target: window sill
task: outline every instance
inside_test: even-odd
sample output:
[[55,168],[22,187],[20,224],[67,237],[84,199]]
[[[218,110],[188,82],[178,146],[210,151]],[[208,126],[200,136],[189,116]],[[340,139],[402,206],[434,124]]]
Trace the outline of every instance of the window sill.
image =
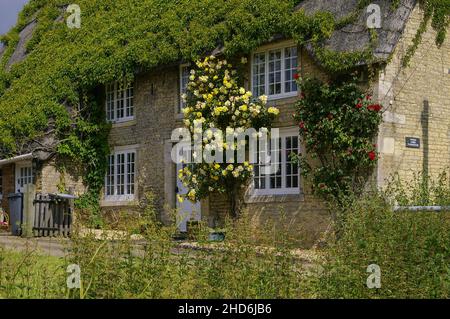
[[277,203],[296,202],[300,202],[304,201],[304,194],[300,193],[300,194],[275,195],[265,195],[249,194],[245,196],[244,201],[246,204],[259,203]]
[[285,94],[270,96],[268,96],[268,102],[276,101],[284,99],[290,99],[297,98],[299,96],[298,92],[294,92],[294,93]]
[[112,128],[120,128],[133,126],[137,124],[137,120],[135,119],[131,120],[129,120],[120,122],[116,122],[112,123]]
[[139,205],[137,201],[133,199],[127,200],[109,200],[105,199],[100,202],[100,206],[103,207],[131,207]]

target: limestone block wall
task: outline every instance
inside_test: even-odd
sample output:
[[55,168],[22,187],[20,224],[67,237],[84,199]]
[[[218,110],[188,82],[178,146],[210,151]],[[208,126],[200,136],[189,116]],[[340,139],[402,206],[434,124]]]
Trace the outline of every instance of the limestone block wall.
[[[408,68],[402,68],[402,60],[415,35],[423,17],[423,11],[417,6],[412,13],[403,35],[390,61],[381,73],[377,87],[377,96],[386,107],[384,115],[384,121],[381,127],[378,142],[381,155],[377,175],[377,184],[381,186],[385,185],[392,174],[398,172],[402,179],[411,180],[416,173],[425,172],[435,176],[445,170],[448,172],[450,161],[450,40],[448,36],[444,44],[439,48],[435,45],[436,32],[429,26]],[[406,147],[406,137],[420,138],[420,148],[412,148]]]

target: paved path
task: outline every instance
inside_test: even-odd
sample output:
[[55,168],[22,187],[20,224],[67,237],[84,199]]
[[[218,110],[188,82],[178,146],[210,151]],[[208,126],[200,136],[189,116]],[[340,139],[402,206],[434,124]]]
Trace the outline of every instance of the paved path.
[[[0,247],[10,250],[20,251],[24,251],[28,249],[36,250],[42,254],[57,257],[64,257],[67,253],[67,249],[70,244],[70,240],[65,238],[52,238],[48,237],[27,239],[13,236],[7,233],[0,233]],[[206,244],[200,245],[197,243],[185,242],[183,243],[179,243],[173,248],[172,252],[175,254],[194,253],[198,250],[211,250],[224,249],[217,245]],[[316,264],[319,256],[317,252],[313,250],[293,250],[292,253],[304,266],[311,266]],[[135,238],[134,253],[138,256],[143,253],[145,241],[140,238]],[[116,236],[107,236],[107,239],[112,242],[117,240]],[[255,247],[262,252],[269,250],[270,252],[270,248],[261,248]],[[103,236],[98,235],[99,238]]]
[[36,250],[44,255],[48,255],[56,257],[65,257],[65,250],[69,242],[67,239],[59,238],[38,238],[26,239],[19,237],[12,236],[7,233],[0,233],[0,246],[9,250],[22,251],[26,251],[27,249]]

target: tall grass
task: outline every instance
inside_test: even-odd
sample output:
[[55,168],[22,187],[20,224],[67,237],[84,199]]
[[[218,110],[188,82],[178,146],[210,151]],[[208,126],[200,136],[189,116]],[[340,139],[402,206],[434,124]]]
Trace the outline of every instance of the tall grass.
[[[393,205],[445,205],[450,202],[450,190],[447,176],[442,174],[435,180],[417,175],[413,183],[403,183],[396,177],[384,192],[376,192],[358,199],[348,199],[346,207],[337,207],[342,225],[338,238],[330,239],[330,245],[326,252],[327,259],[323,265],[323,271],[314,281],[314,289],[319,297],[328,298],[448,298],[450,294],[450,212],[394,212]],[[368,276],[367,267],[373,263],[381,268],[381,289],[369,289],[366,284]]]
[[63,298],[65,295],[65,285],[66,277],[62,259],[40,255],[31,247],[22,252],[13,252],[4,250],[0,246],[0,298],[41,299]]
[[[106,238],[94,238],[94,236],[78,236],[76,232],[73,237],[69,262],[80,265],[82,273],[82,288],[78,291],[73,291],[70,296],[74,298],[301,298],[300,284],[302,272],[301,262],[291,254],[283,235],[275,234],[273,226],[267,225],[262,229],[253,228],[250,218],[246,215],[237,221],[228,220],[225,226],[227,237],[224,243],[207,243],[208,229],[201,224],[194,237],[200,249],[183,249],[172,237],[176,227],[164,227],[156,221],[156,213],[152,205],[147,205],[143,212],[144,219],[136,220],[134,224],[127,221],[121,230],[120,237],[113,241]],[[269,250],[255,247],[255,242],[261,242],[261,237],[278,238]],[[133,230],[140,228],[143,245],[137,245],[132,239]]]
[[[344,205],[334,208],[339,222],[338,236],[329,236],[328,244],[320,254],[322,258],[312,265],[307,265],[292,252],[296,247],[289,234],[282,232],[272,223],[256,229],[246,213],[237,221],[228,220],[224,227],[227,235],[224,243],[211,243],[207,241],[208,228],[201,224],[191,236],[197,245],[188,249],[173,239],[176,226],[167,227],[158,223],[151,196],[137,219],[123,214],[115,226],[114,239],[106,232],[101,236],[83,231],[76,227],[65,258],[43,257],[31,249],[21,253],[14,253],[0,249],[0,298],[195,298],[372,298],[450,298],[450,212],[393,212],[393,205],[430,205],[450,202],[448,178],[442,174],[437,180],[419,178],[417,182],[404,184],[397,179],[384,191],[376,191],[359,198],[347,198]],[[68,289],[66,267],[71,264],[78,264],[81,270],[81,289]],[[377,264],[381,270],[381,289],[369,289],[366,284],[369,275],[366,271],[370,264]]]

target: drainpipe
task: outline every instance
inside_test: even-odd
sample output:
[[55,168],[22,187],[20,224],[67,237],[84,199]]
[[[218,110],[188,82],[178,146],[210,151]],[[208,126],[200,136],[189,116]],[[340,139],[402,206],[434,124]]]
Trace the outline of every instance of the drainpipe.
[[394,209],[395,212],[406,212],[404,211],[416,212],[431,211],[435,212],[450,211],[450,206],[395,206]]

